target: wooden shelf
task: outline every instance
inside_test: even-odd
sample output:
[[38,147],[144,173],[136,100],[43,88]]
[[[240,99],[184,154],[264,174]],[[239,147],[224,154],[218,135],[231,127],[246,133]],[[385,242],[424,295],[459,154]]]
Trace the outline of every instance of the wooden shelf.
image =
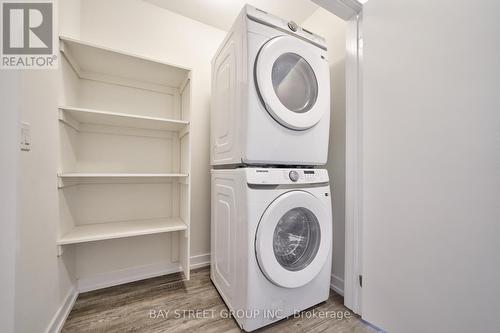
[[96,124],[123,127],[134,128],[175,131],[183,133],[187,131],[188,121],[170,119],[166,118],[150,117],[134,115],[98,110],[65,106],[59,106],[60,111],[59,118],[61,121],[78,130],[80,123]]
[[96,241],[113,239],[153,234],[179,231],[188,229],[186,225],[181,218],[165,218],[161,219],[137,220],[132,221],[103,223],[83,225],[77,226],[56,241],[58,246],[62,245],[75,244]]
[[159,91],[169,88],[175,87],[178,89],[185,81],[189,73],[190,69],[163,62],[152,58],[141,56],[131,53],[106,47],[93,43],[79,40],[64,36],[60,36],[60,50],[78,76],[82,78],[92,79],[97,77],[103,80],[121,85],[139,87]]

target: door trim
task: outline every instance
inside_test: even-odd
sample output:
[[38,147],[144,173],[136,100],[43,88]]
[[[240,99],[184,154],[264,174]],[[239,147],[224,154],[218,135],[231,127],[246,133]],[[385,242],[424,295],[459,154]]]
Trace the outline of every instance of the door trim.
[[362,95],[362,64],[363,60],[362,45],[362,13],[351,18],[347,23],[346,36],[346,163],[345,231],[345,264],[344,305],[356,313],[362,315],[362,289],[360,283],[362,272],[362,200],[363,196],[362,177],[363,138],[362,133],[363,120]]
[[315,3],[333,13],[342,19],[347,21],[355,18],[357,14],[361,12],[363,7],[362,3],[366,2],[367,0],[363,1],[351,0],[311,0]]

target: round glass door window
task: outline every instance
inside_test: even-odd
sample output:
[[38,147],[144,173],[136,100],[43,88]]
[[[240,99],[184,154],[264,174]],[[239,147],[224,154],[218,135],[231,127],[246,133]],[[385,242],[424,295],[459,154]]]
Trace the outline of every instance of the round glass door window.
[[314,259],[318,251],[321,238],[320,226],[316,217],[310,210],[302,207],[298,207],[290,210],[281,217],[275,229],[273,239],[273,246],[274,254],[279,264],[284,268],[290,271],[298,271],[303,269],[309,265]]
[[272,83],[274,90],[280,101],[287,109],[296,113],[304,113],[310,110],[315,104],[318,94],[318,83],[314,72],[312,68],[306,60],[300,56],[294,53],[284,53],[277,58],[272,67]]

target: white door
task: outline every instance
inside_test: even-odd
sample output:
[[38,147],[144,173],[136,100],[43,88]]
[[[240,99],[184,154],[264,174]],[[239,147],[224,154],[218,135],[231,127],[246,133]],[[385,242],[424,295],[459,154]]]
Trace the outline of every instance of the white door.
[[258,226],[256,238],[256,255],[259,266],[268,279],[275,284],[282,287],[293,288],[303,286],[312,280],[321,270],[324,265],[329,253],[331,244],[331,222],[328,216],[325,205],[317,198],[308,192],[295,190],[285,193],[272,202],[262,216]]
[[420,333],[433,332],[448,333],[465,332],[500,333],[500,268],[499,264],[500,244],[500,37],[500,1],[410,0],[403,1],[369,0],[363,10],[363,108],[362,123],[363,153],[362,158],[363,240],[362,318],[389,332]]
[[280,124],[290,129],[297,130],[306,130],[317,124],[326,112],[330,112],[330,96],[329,69],[327,60],[322,57],[316,46],[291,36],[280,36],[270,40],[262,46],[255,63],[255,70],[256,88],[263,101],[268,112]]

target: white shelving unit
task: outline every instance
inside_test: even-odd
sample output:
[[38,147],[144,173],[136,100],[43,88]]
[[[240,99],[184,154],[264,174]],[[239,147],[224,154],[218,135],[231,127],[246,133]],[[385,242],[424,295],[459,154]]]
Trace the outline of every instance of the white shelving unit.
[[[189,280],[190,204],[191,189],[190,184],[191,150],[190,137],[191,75],[189,69],[89,42],[60,36],[61,64],[61,101],[58,112],[60,141],[60,166],[57,174],[60,199],[60,236],[57,241],[58,255],[62,255],[65,246],[105,247],[107,252],[120,251],[113,248],[113,243],[102,245],[102,241],[117,239],[128,239],[166,233],[172,235],[164,240],[171,242],[165,248],[173,263],[177,262]],[[154,242],[163,242],[162,238],[145,238],[142,242],[134,241],[131,246],[142,244],[134,250],[140,254]],[[76,253],[76,266],[80,257],[86,261],[80,270],[89,270],[85,256],[95,250],[85,249]],[[152,253],[145,258],[154,258],[157,253]],[[139,260],[136,266],[148,263]]]

